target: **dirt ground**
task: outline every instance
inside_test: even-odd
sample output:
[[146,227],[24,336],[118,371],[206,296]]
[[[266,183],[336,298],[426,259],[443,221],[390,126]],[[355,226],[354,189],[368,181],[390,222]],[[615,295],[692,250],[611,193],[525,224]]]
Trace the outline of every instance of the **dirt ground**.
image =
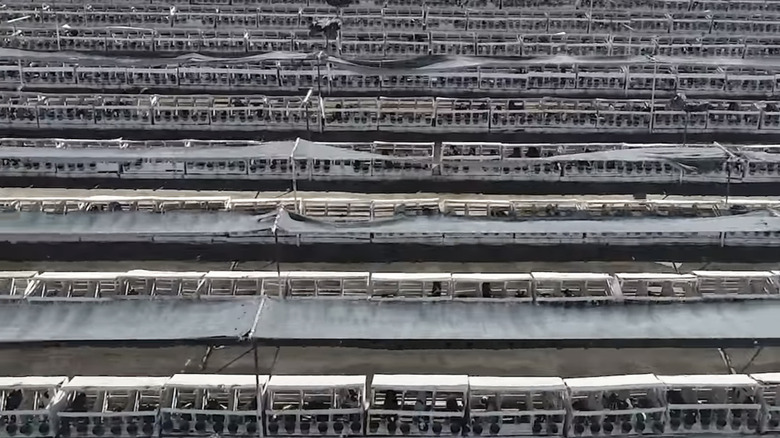
[[[263,374],[350,374],[403,373],[460,374],[495,376],[561,376],[566,377],[639,373],[678,374],[722,374],[728,371],[718,350],[672,349],[576,349],[560,350],[546,349],[503,351],[476,350],[462,351],[425,350],[421,351],[390,351],[337,348],[262,348],[258,349],[259,372]],[[53,348],[7,349],[0,354],[0,375],[170,375],[176,373],[252,373],[254,369],[254,354],[248,347],[216,348],[209,352],[206,347],[184,347],[152,349],[100,348]],[[735,371],[756,372],[780,371],[780,348],[767,348],[745,369],[756,350],[726,350]]]

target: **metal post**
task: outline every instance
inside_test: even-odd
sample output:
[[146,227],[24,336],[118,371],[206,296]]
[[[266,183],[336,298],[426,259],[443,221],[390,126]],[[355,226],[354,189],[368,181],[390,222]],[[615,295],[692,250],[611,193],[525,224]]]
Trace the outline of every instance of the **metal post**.
[[632,40],[634,29],[630,26],[626,24],[621,24],[621,26],[629,31],[628,50],[628,55],[631,56],[633,55],[632,50]]
[[272,229],[274,236],[275,261],[277,274],[278,284],[278,295],[282,298],[284,298],[283,291],[283,284],[281,274],[280,263],[281,255],[281,248],[279,244],[278,235],[278,222],[284,208],[280,206],[277,210],[276,217]]
[[738,159],[738,157],[728,149],[724,147],[718,142],[712,142],[715,146],[721,149],[726,153],[727,157],[726,166],[727,174],[726,189],[725,202],[727,208],[728,206],[728,201],[730,194],[730,183],[733,163],[735,159]]
[[648,59],[652,62],[654,67],[653,70],[653,75],[651,93],[651,104],[650,113],[651,117],[650,124],[650,133],[652,133],[654,129],[654,122],[655,100],[656,89],[657,73],[657,69],[658,63],[656,59],[652,56],[648,56]]
[[321,85],[321,65],[322,51],[319,51],[317,55],[317,76],[318,96],[320,97],[322,96]]
[[657,70],[657,61],[653,60],[654,66],[653,73],[653,77],[651,93],[651,101],[652,107],[654,110],[655,96],[656,92]]
[[590,0],[589,4],[588,23],[588,34],[592,33],[593,29],[592,30],[593,10],[593,0]]
[[253,340],[254,369],[256,388],[256,420],[258,437],[263,438],[264,434],[264,426],[262,422],[262,396],[259,375],[259,362],[257,348],[257,342]]
[[[57,47],[58,51],[61,51],[61,40],[60,27],[58,17],[55,12],[55,17],[56,23],[55,21],[56,31],[56,39]],[[70,28],[71,27],[67,24],[61,26],[66,29]]]
[[[20,22],[25,21],[31,18],[31,16],[29,15],[28,15],[20,17],[9,20],[6,21],[6,24],[11,24],[13,33],[11,37],[15,40],[20,32],[17,28],[16,24]],[[59,49],[59,32],[58,34],[58,51]],[[57,19],[56,12],[55,14],[55,19]]]
[[729,157],[726,162],[727,168],[727,180],[726,185],[725,204],[728,208],[730,192],[731,170],[732,172],[731,158]]
[[20,87],[19,91],[23,90],[25,86],[24,71],[23,65],[21,59],[17,61],[19,71],[20,79]]
[[281,250],[278,239],[278,230],[275,229],[274,231],[275,263],[276,267],[278,282],[278,293],[281,298],[284,298],[283,291],[284,292],[280,266]]
[[290,159],[292,168],[292,188],[294,200],[294,212],[299,213],[298,203],[297,188],[296,164],[295,155],[297,148],[299,144],[300,138],[296,138],[296,140],[290,155]]

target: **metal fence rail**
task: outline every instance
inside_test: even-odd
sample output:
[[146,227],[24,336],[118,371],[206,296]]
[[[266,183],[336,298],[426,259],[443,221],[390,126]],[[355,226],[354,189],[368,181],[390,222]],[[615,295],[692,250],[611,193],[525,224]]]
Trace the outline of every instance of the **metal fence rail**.
[[590,273],[514,272],[496,273],[340,272],[304,271],[229,271],[187,272],[133,270],[124,272],[54,272],[18,271],[0,272],[0,300],[104,300],[147,297],[152,298],[198,297],[205,298],[232,298],[266,296],[291,299],[312,298],[333,298],[383,300],[414,299],[433,301],[479,301],[486,300],[537,303],[590,301],[608,303],[639,302],[689,302],[780,298],[780,271],[694,271],[690,273]]
[[780,207],[780,201],[770,198],[693,198],[679,197],[639,200],[628,197],[551,198],[537,197],[462,199],[443,197],[409,197],[389,199],[289,196],[278,198],[249,198],[214,196],[167,197],[160,196],[63,196],[59,197],[12,197],[0,198],[0,205],[3,209],[27,212],[39,211],[51,213],[136,211],[165,212],[184,210],[191,211],[239,211],[255,213],[270,213],[282,207],[312,217],[345,220],[369,220],[392,217],[399,214],[418,215],[435,213],[471,217],[565,217],[569,216],[596,217],[680,216],[691,217],[712,217]]

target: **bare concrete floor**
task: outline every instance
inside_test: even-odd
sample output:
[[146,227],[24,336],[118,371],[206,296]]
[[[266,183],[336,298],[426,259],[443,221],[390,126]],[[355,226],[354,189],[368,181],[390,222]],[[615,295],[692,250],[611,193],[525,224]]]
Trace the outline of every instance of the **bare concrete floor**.
[[[462,351],[425,350],[421,351],[391,351],[330,348],[280,348],[260,347],[258,353],[260,372],[276,374],[349,374],[408,373],[537,376],[585,376],[652,372],[662,374],[726,373],[727,369],[717,350],[673,349],[627,349],[623,350],[589,349],[556,350],[548,349],[501,351],[476,350]],[[247,347],[215,348],[208,356],[206,347],[176,347],[154,349],[68,348],[6,349],[0,355],[0,375],[168,375],[176,373],[253,373],[253,352]],[[768,348],[761,352],[746,372],[780,371],[780,348]],[[740,373],[756,350],[727,350],[734,368]]]

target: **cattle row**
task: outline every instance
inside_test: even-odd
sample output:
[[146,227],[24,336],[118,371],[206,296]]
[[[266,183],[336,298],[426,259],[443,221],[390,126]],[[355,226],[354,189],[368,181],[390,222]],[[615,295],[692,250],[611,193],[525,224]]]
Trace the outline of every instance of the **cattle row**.
[[[467,2],[470,10],[505,10],[511,13],[517,13],[519,9],[528,9],[538,11],[559,11],[563,9],[574,9],[592,11],[613,11],[637,13],[652,11],[677,12],[724,13],[737,14],[780,13],[780,4],[772,0],[628,0],[618,3],[608,0],[475,0]],[[173,0],[169,4],[176,7],[189,6],[208,8],[237,6],[242,7],[307,7],[328,8],[334,13],[339,8],[350,9],[387,7],[417,9],[421,7],[448,10],[455,12],[462,11],[467,4],[453,0],[295,0],[291,1],[273,0]],[[154,5],[159,4],[152,0],[94,0],[87,2],[83,0],[63,0],[57,2],[58,7],[64,4],[79,6],[99,6]],[[24,0],[8,0],[5,4],[25,7],[29,7],[30,3]]]
[[650,374],[560,379],[556,377],[471,377],[463,375],[416,375],[330,376],[177,374],[171,377],[0,377],[0,435],[16,437],[96,437],[319,436],[335,437],[356,436],[616,436],[718,434],[759,434],[780,431],[780,400],[777,396],[779,373],[663,376]]
[[771,209],[780,209],[780,200],[757,197],[731,197],[727,200],[719,197],[682,197],[666,196],[659,198],[640,199],[624,196],[592,196],[585,198],[547,197],[523,197],[511,198],[483,196],[479,198],[419,197],[391,197],[384,198],[287,196],[271,198],[253,198],[218,196],[117,196],[110,195],[74,196],[21,196],[0,198],[0,208],[7,211],[55,213],[141,211],[162,213],[177,211],[229,211],[261,214],[273,212],[281,208],[311,217],[356,221],[396,217],[400,214],[409,215],[439,214],[472,217],[511,217],[516,218],[547,217],[627,217],[650,216],[675,217],[713,217]]
[[406,34],[399,32],[372,32],[340,30],[327,38],[307,30],[250,30],[154,29],[121,26],[85,27],[69,26],[65,29],[21,28],[7,25],[0,26],[0,48],[34,51],[67,51],[114,55],[121,54],[147,56],[150,52],[165,55],[199,53],[220,56],[253,55],[275,52],[333,53],[345,58],[367,60],[411,58],[434,55],[504,57],[555,56],[624,56],[631,55],[733,58],[739,59],[776,57],[780,52],[780,37],[776,33],[766,34],[700,35],[695,33],[687,35],[620,34],[602,33],[533,32],[528,34],[506,33],[484,35],[471,32],[424,32],[417,34]]
[[311,89],[308,94],[295,96],[202,96],[80,94],[72,95],[0,92],[0,126],[18,129],[120,129],[218,131],[305,131],[309,132],[390,131],[400,132],[495,133],[529,132],[544,133],[667,133],[738,132],[755,134],[780,132],[780,109],[775,101],[729,100],[694,101],[679,93],[672,99],[567,99],[561,98],[527,99],[471,99],[356,97],[352,98],[316,97]]
[[[752,254],[780,247],[780,222],[773,212],[760,212],[742,217],[708,218],[643,218],[634,221],[621,218],[578,220],[551,220],[544,218],[521,221],[508,221],[438,218],[400,218],[393,224],[360,221],[341,227],[307,222],[286,214],[257,216],[230,213],[194,212],[160,214],[136,213],[48,215],[44,213],[13,213],[2,213],[3,222],[0,226],[0,244],[16,251],[27,251],[28,258],[46,257],[44,251],[52,247],[63,248],[56,256],[71,260],[82,250],[86,257],[94,257],[105,250],[119,246],[127,250],[125,257],[148,257],[149,251],[179,248],[173,254],[227,248],[252,254],[283,250],[291,259],[313,260],[315,254],[325,254],[337,248],[343,262],[356,262],[359,257],[380,257],[389,250],[397,251],[394,260],[405,260],[413,254],[423,254],[430,260],[464,260],[458,250],[473,254],[477,251],[481,260],[503,260],[517,256],[518,251],[557,251],[565,248],[604,253],[606,247],[617,253],[632,251],[656,251],[655,259],[676,259],[680,251],[730,254],[723,259],[733,259],[734,254]],[[273,228],[273,219],[284,216],[285,227]],[[236,256],[225,253],[219,257],[232,257]],[[683,260],[693,260],[683,254]]]
[[78,5],[59,3],[38,7],[11,5],[0,11],[0,22],[10,22],[16,29],[33,28],[56,28],[65,24],[73,28],[111,26],[126,26],[156,29],[177,28],[188,29],[196,28],[220,30],[308,30],[319,31],[317,23],[326,18],[336,19],[339,27],[347,30],[356,28],[372,32],[394,32],[410,34],[429,32],[471,32],[486,35],[506,33],[570,33],[655,34],[715,34],[720,35],[739,34],[770,35],[780,32],[780,14],[772,11],[758,15],[754,13],[709,11],[676,11],[656,10],[640,12],[593,10],[588,15],[576,10],[528,10],[519,15],[516,11],[498,10],[429,8],[422,5],[390,8],[377,7],[349,8],[336,11],[323,6],[301,7],[284,5],[236,6],[222,6],[180,5],[173,8],[169,5],[130,4],[111,6],[103,4]]
[[432,301],[496,299],[530,303],[565,302],[641,303],[688,302],[723,300],[780,299],[780,271],[694,271],[688,274],[656,273],[560,273],[544,272],[522,273],[418,273],[285,271],[231,271],[187,272],[134,270],[125,272],[0,272],[0,298],[14,300],[105,299],[151,297],[197,297],[210,298],[267,296],[277,298],[337,298],[382,300],[421,299]]
[[17,62],[10,60],[0,64],[0,86],[10,89],[53,91],[74,90],[120,92],[130,89],[145,88],[175,93],[243,91],[250,93],[294,93],[302,89],[313,89],[324,95],[397,94],[428,96],[510,96],[591,95],[601,97],[656,96],[660,99],[675,93],[682,93],[689,97],[717,95],[723,93],[736,97],[770,98],[780,92],[780,66],[722,62],[714,63],[659,62],[658,66],[649,61],[607,63],[584,59],[575,64],[565,65],[554,62],[505,65],[493,65],[483,59],[485,65],[439,68],[435,64],[419,69],[352,67],[339,60],[307,59],[290,55],[293,59],[271,59],[253,62],[227,64],[223,61],[182,62],[177,66],[168,61],[159,63],[137,60],[139,65],[111,65],[110,61],[31,60],[24,58]]
[[[445,142],[438,148],[432,143],[314,143],[300,139],[294,142],[208,142],[188,141],[161,143],[162,147],[144,148],[127,146],[148,143],[91,141],[2,139],[0,149],[0,176],[8,178],[93,178],[136,181],[167,179],[202,181],[217,179],[231,180],[302,181],[458,181],[479,179],[485,181],[655,183],[659,184],[704,183],[744,184],[774,182],[780,178],[780,156],[777,145],[695,145],[602,143],[562,144],[557,145]],[[25,147],[34,145],[61,145],[57,147]],[[120,143],[125,146],[117,148],[110,145]]]

